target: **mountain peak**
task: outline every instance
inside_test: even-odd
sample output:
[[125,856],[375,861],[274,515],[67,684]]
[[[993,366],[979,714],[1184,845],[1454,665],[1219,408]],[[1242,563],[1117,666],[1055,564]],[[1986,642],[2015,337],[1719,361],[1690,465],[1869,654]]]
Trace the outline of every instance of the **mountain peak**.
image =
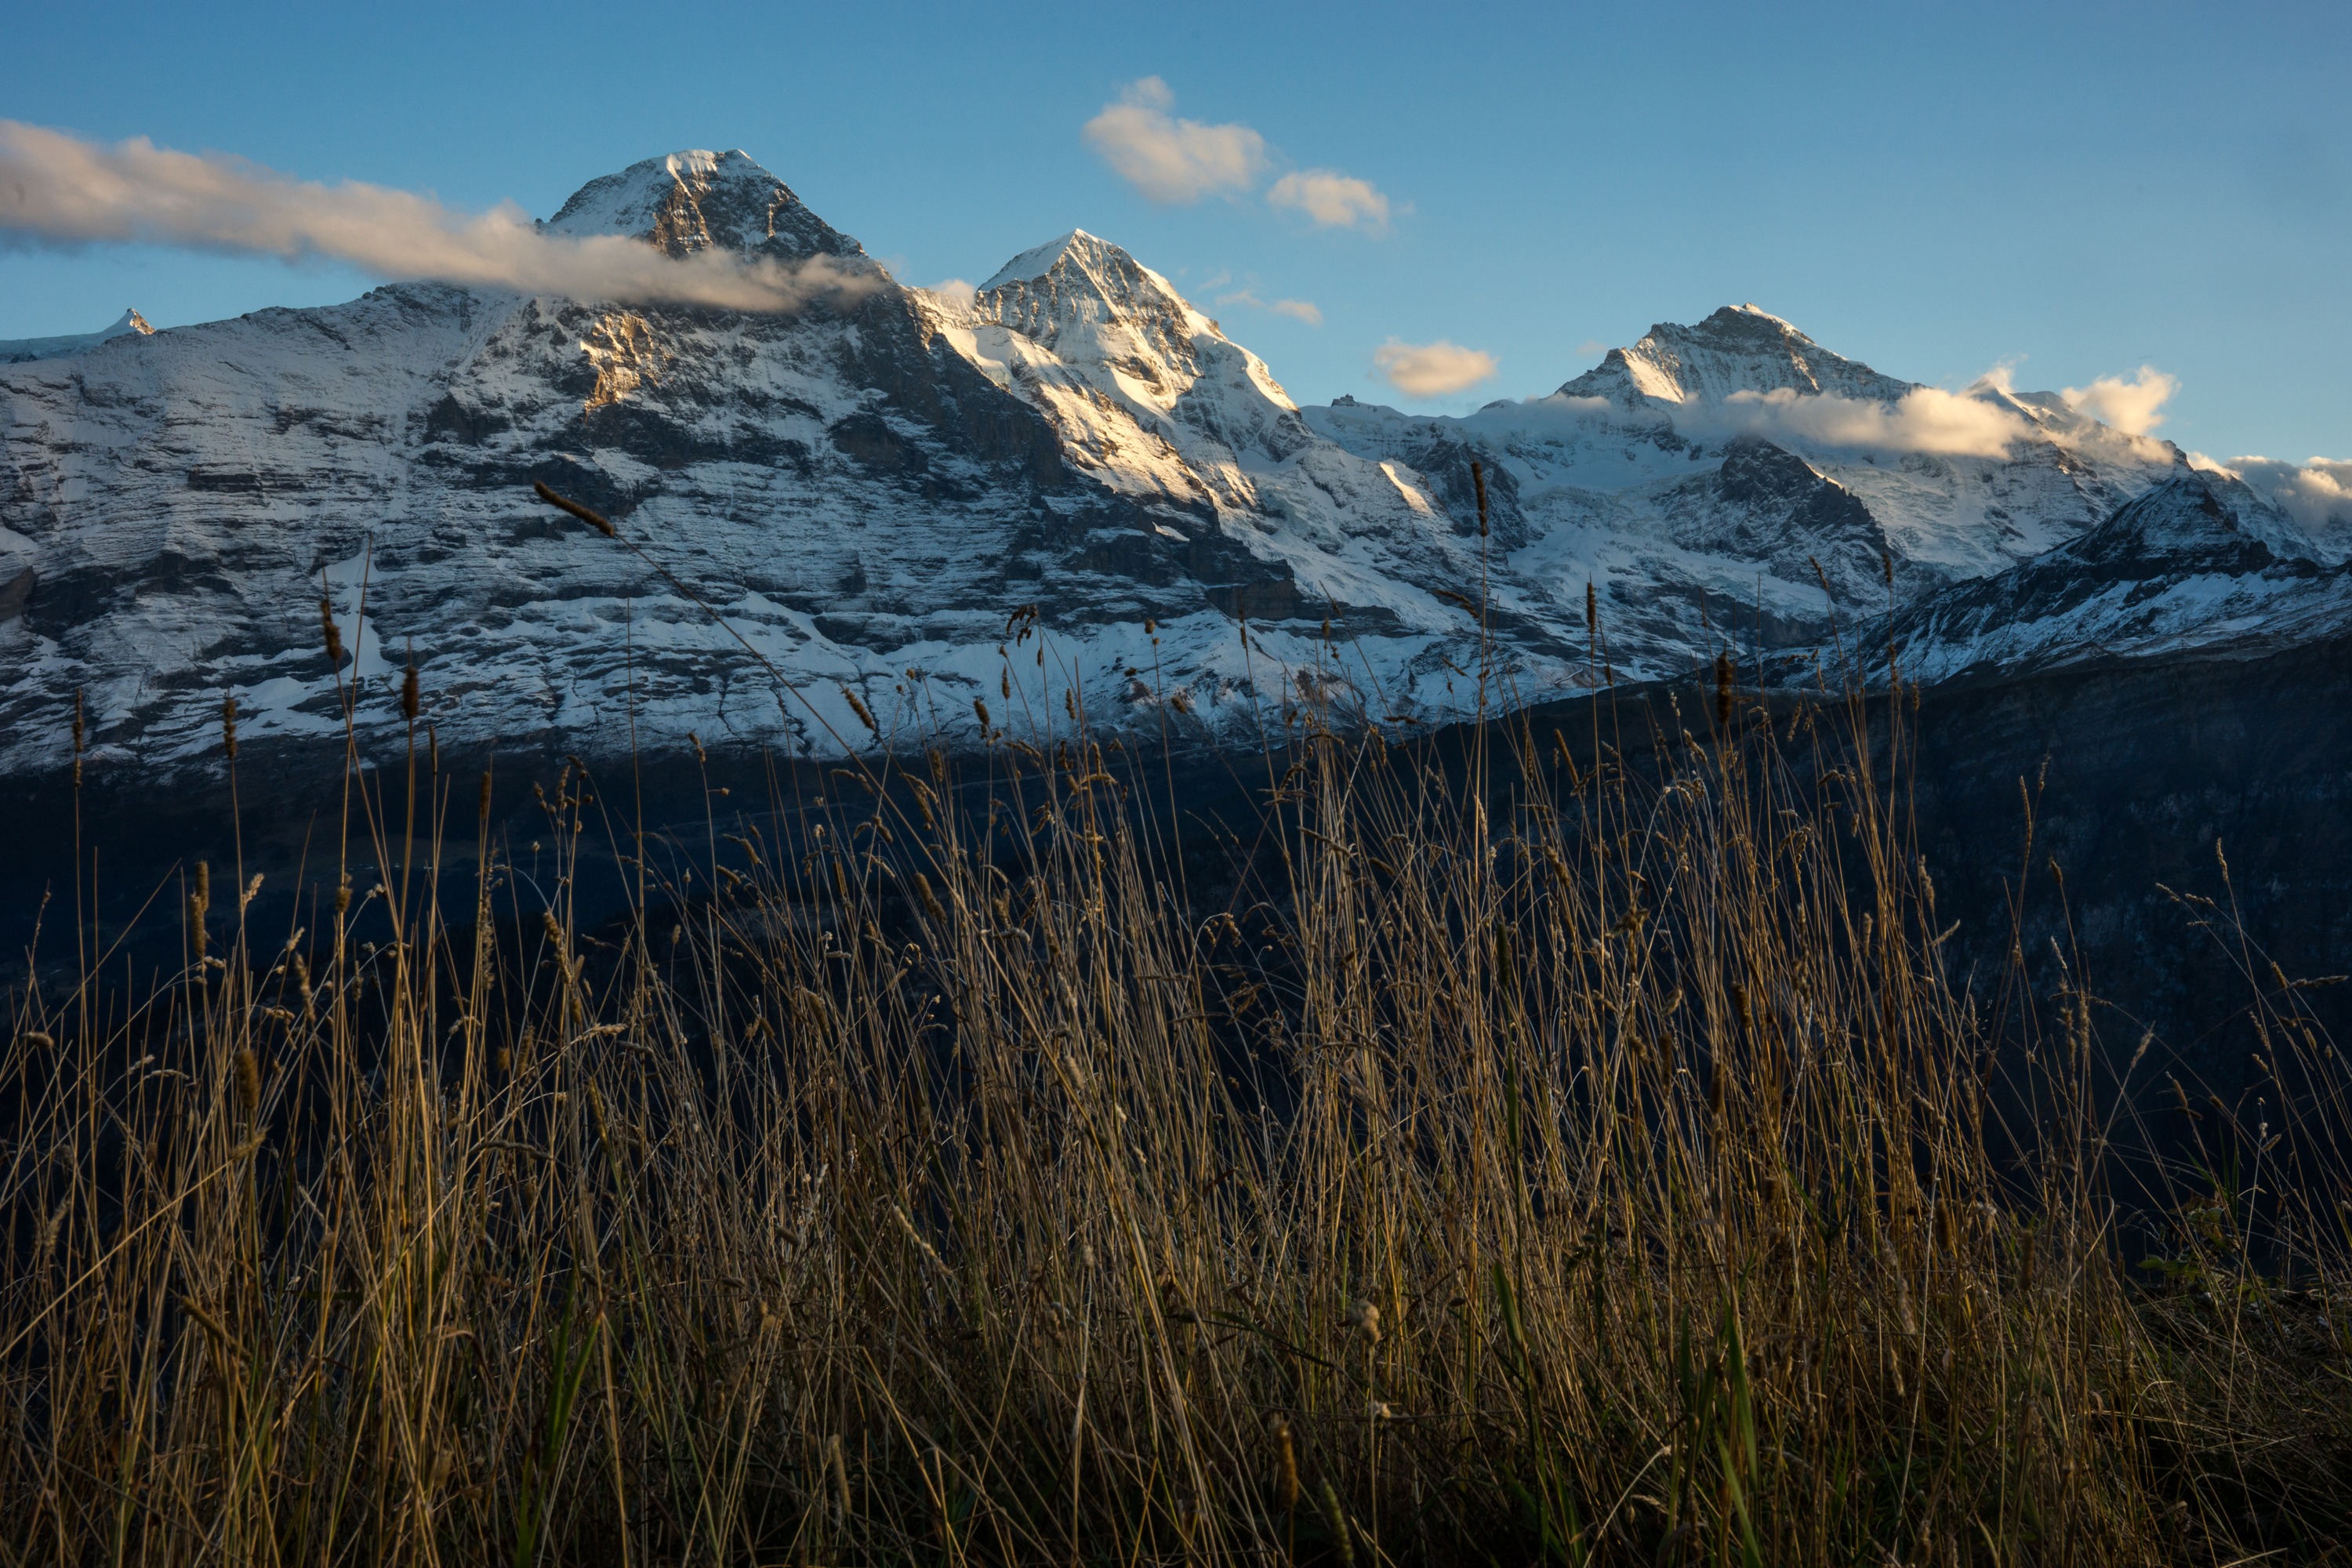
[[95,332],[26,339],[0,341],[0,364],[70,357],[89,352],[121,336],[152,336],[155,331],[136,310],[127,308],[121,317],[103,330]]
[[1128,331],[1170,357],[1186,357],[1182,345],[1197,333],[1219,334],[1213,323],[1192,309],[1168,279],[1143,265],[1121,247],[1076,228],[1061,237],[1016,256],[978,289],[974,307],[977,319],[1001,322],[1047,346],[1065,343],[1073,332],[1092,340],[1109,330]]
[[986,293],[1017,284],[1045,281],[1057,276],[1072,279],[1082,279],[1094,289],[1126,291],[1143,282],[1181,304],[1181,298],[1164,278],[1143,266],[1125,248],[1078,227],[1059,237],[1024,252],[1004,264],[980,287],[979,292]]
[[1005,263],[979,288],[983,293],[1012,282],[1044,278],[1074,248],[1088,244],[1099,244],[1096,237],[1081,228],[1075,228],[1064,236],[1019,254]]
[[1723,306],[1693,326],[1661,321],[1631,348],[1612,349],[1599,366],[1559,387],[1560,396],[1602,397],[1626,407],[1721,402],[1738,393],[1765,394],[1782,390],[1889,402],[1913,390],[1915,384],[1899,381],[1824,349],[1787,321],[1749,303]]
[[820,253],[840,256],[863,255],[862,247],[816,216],[782,181],[739,148],[723,153],[692,149],[645,160],[581,186],[544,226],[555,232],[582,237],[615,234],[646,240],[676,257],[714,247],[799,260]]
[[2310,540],[2273,503],[2231,474],[2190,468],[2158,484],[2118,509],[2106,521],[2053,552],[2086,562],[2115,561],[2197,563],[2228,562],[2258,564],[2273,560],[2311,560],[2316,555]]
[[1711,313],[1695,331],[1712,330],[1719,333],[1746,333],[1795,338],[1810,344],[1812,341],[1786,320],[1763,310],[1750,301],[1738,305],[1727,305]]

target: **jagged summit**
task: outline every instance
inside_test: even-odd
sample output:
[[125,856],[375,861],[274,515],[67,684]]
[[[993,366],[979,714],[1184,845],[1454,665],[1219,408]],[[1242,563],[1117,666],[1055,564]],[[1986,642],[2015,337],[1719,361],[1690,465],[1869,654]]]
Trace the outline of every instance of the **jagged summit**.
[[[1192,306],[1167,279],[1139,262],[1123,247],[1079,229],[1022,254],[1003,267],[980,288],[966,315],[968,327],[1002,329],[1066,366],[1084,369],[1108,394],[1139,397],[1165,411],[1205,377],[1226,384],[1253,409],[1246,422],[1254,426],[1296,409],[1262,362],[1225,336],[1215,322]],[[994,349],[980,349],[980,357],[988,363],[1009,363]]]
[[2054,556],[2087,563],[2130,562],[2143,567],[2160,562],[2185,568],[2244,570],[2273,560],[2316,560],[2314,543],[2283,511],[2234,475],[2189,468],[2123,505],[2105,521],[2053,552]]
[[578,236],[616,234],[646,239],[677,257],[715,247],[795,260],[815,255],[864,256],[862,246],[821,220],[777,177],[739,148],[721,153],[694,149],[646,160],[583,185],[545,226],[555,232]]
[[2187,469],[2162,480],[2074,540],[1990,576],[1951,584],[1860,631],[1857,645],[1893,647],[1906,678],[1930,681],[1990,674],[2003,676],[2093,660],[2201,651],[2247,655],[2339,634],[2352,610],[2352,567],[2326,563],[2284,513],[2251,487],[2225,474]]
[[1825,394],[1890,402],[1915,389],[1916,384],[1900,381],[1824,349],[1790,323],[1751,304],[1722,307],[1696,325],[1658,322],[1632,348],[1612,349],[1598,367],[1561,385],[1559,396],[1601,397],[1625,407],[1722,401],[1738,393],[1767,394],[1783,390],[1802,394]]
[[119,337],[152,335],[155,331],[135,309],[126,309],[121,317],[99,332],[14,340],[0,340],[0,363],[14,363],[69,357],[89,352]]
[[1096,328],[1117,321],[1140,327],[1152,335],[1188,337],[1199,328],[1216,329],[1191,307],[1168,279],[1142,264],[1122,247],[1076,228],[1055,240],[1016,256],[981,286],[976,308],[985,319],[1000,321],[1049,344],[1063,329],[1075,326]]
[[1262,362],[1188,302],[1171,283],[1118,246],[1079,228],[1014,257],[981,286],[967,307],[941,311],[946,339],[993,382],[1036,407],[1088,461],[1101,461],[1114,486],[1155,504],[1173,504],[1194,513],[1230,510],[1254,515],[1259,503],[1255,483],[1243,473],[1239,455],[1277,460],[1307,440],[1294,405]]
[[1072,251],[1085,252],[1098,247],[1131,262],[1133,258],[1122,248],[1103,240],[1081,228],[1076,228],[1057,238],[1017,255],[1006,262],[979,288],[981,291],[992,290],[1010,282],[1043,279]]

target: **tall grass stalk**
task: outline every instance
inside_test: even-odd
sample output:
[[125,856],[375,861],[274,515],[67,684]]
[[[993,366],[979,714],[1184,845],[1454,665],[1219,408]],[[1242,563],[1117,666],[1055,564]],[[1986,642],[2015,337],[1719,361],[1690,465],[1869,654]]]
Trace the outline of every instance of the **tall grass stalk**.
[[[572,767],[544,799],[555,877],[526,879],[491,828],[491,781],[447,777],[411,729],[405,798],[352,769],[351,832],[388,873],[268,936],[219,905],[176,978],[135,997],[86,974],[70,998],[18,994],[1,1071],[10,1238],[0,1290],[0,1558],[14,1563],[2156,1563],[2321,1551],[2347,1503],[2336,1068],[2285,989],[2261,1005],[2271,1068],[2306,1114],[2247,1140],[2210,1111],[2211,1173],[2146,1202],[2170,1228],[2129,1248],[2105,1147],[2118,1109],[2083,994],[2035,994],[2025,962],[1958,984],[1891,771],[1853,700],[1770,710],[1719,677],[1712,723],[1632,766],[1606,742],[1494,722],[1469,780],[1430,751],[1300,722],[1264,810],[1261,870],[1226,909],[1187,904],[1155,771],[1076,725],[968,757],[879,755],[748,823],[710,823],[706,858],[662,855]],[[468,835],[481,870],[467,908],[440,908],[444,849]],[[575,879],[601,873],[633,912],[583,930]]]

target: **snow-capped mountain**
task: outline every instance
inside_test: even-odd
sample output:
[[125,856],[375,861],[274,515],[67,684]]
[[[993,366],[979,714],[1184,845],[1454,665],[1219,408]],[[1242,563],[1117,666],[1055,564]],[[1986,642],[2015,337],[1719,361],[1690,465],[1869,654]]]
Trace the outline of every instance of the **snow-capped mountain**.
[[[86,689],[100,751],[163,763],[214,756],[222,696],[236,696],[247,742],[333,740],[343,712],[321,643],[321,596],[348,650],[362,730],[396,732],[398,672],[413,658],[443,742],[588,752],[739,739],[820,752],[868,742],[861,708],[886,734],[968,739],[982,726],[1089,721],[1147,731],[1258,733],[1302,699],[1433,721],[1480,700],[1479,595],[1491,605],[1493,701],[1687,669],[1722,645],[1804,645],[1845,620],[1998,573],[2089,532],[2126,500],[2189,473],[2181,454],[1990,382],[1955,395],[1879,375],[1749,306],[1654,331],[1546,398],[1439,420],[1354,403],[1299,409],[1262,362],[1119,247],[1078,231],[1010,261],[966,302],[906,289],[744,153],[655,158],[586,184],[546,225],[562,234],[631,236],[680,255],[715,247],[793,263],[823,255],[866,273],[871,290],[782,314],[611,305],[411,283],[346,303],[172,330],[0,369],[0,773],[50,766],[66,752],[74,689]],[[690,590],[534,500],[536,480],[605,511]],[[1492,531],[1479,533],[1471,463],[1486,465]]]
[[126,309],[122,315],[105,329],[90,333],[0,341],[0,364],[66,358],[86,353],[112,340],[128,335],[152,335],[154,330],[135,309]]
[[[320,632],[323,592],[362,686],[362,726],[397,730],[391,691],[412,657],[444,741],[585,750],[749,738],[819,751],[867,741],[848,689],[887,731],[974,732],[982,698],[999,724],[1060,715],[1073,693],[1097,722],[1239,729],[1312,687],[1324,617],[1354,635],[1357,679],[1443,688],[1476,642],[1473,623],[1433,591],[1474,577],[1475,549],[1406,475],[1312,437],[1265,367],[1114,246],[1067,245],[987,290],[966,320],[895,282],[747,156],[686,153],[591,183],[551,223],[572,232],[621,231],[677,250],[719,244],[793,258],[822,252],[872,267],[881,285],[844,308],[820,302],[790,315],[609,306],[421,285],[388,286],[338,308],[264,311],[0,374],[0,770],[40,765],[62,753],[74,689],[86,687],[100,746],[153,760],[212,755],[221,696],[236,695],[247,740],[335,736],[341,710]],[[612,515],[735,628],[724,629],[629,554],[549,511],[530,491],[541,480]],[[1011,613],[1034,605],[1052,653],[1000,654]],[[733,640],[738,631],[791,679],[785,690]]]
[[1810,643],[1824,636],[1833,612],[1884,611],[1889,603],[2002,569],[2077,535],[2147,486],[2187,470],[2187,457],[2170,444],[2119,434],[2045,395],[2021,395],[1990,379],[1957,395],[1893,378],[1823,349],[1788,323],[1751,306],[1726,307],[1695,326],[1663,324],[1544,399],[1496,403],[1465,418],[1416,417],[1345,399],[1305,415],[1311,426],[1352,451],[1412,463],[1476,453],[1501,472],[1511,549],[1505,571],[1526,587],[1522,607],[1533,616],[1577,617],[1588,580],[1597,584],[1620,668],[1663,673],[1717,642]]
[[[2007,679],[2094,661],[2212,653],[2249,658],[2352,631],[2352,569],[2246,484],[2225,473],[2190,469],[2138,496],[2095,528],[2050,551],[1991,576],[1948,586],[1853,632],[1848,645],[1873,681],[1884,681],[1888,649],[1903,679],[1927,683],[1988,676]],[[1790,668],[1782,675],[1793,683],[1803,677]]]

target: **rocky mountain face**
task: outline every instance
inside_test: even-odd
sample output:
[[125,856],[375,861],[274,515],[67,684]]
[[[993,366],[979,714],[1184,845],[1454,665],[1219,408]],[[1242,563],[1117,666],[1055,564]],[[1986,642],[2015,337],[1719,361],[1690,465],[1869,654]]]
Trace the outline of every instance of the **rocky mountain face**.
[[1633,347],[1610,350],[1600,365],[1563,384],[1558,395],[1567,398],[1597,398],[1617,406],[1705,406],[1741,395],[1785,392],[1894,404],[1916,387],[1824,350],[1790,324],[1749,304],[1721,309],[1695,327],[1661,322]]
[[[2252,491],[2224,508],[2254,531],[2237,553],[2178,541],[2156,522],[2227,488],[2191,472],[2182,453],[1991,382],[1952,395],[1881,375],[1748,305],[1652,332],[1547,397],[1438,419],[1353,402],[1300,409],[1261,361],[1123,249],[1080,230],[1012,260],[967,301],[904,288],[744,153],[685,153],[591,181],[547,223],[558,233],[630,235],[678,256],[715,247],[792,262],[823,255],[867,273],[870,292],[781,315],[612,305],[404,283],[326,310],[278,310],[149,335],[138,320],[0,369],[0,775],[56,768],[68,752],[73,692],[85,691],[97,762],[212,767],[222,697],[235,696],[247,745],[295,753],[340,742],[344,683],[364,733],[399,732],[395,689],[413,661],[443,744],[592,755],[746,742],[800,754],[1085,718],[1151,736],[1256,735],[1307,701],[1396,724],[1444,721],[1481,700],[1480,595],[1493,632],[1486,699],[1528,700],[1689,670],[1715,655],[1815,647],[1861,617],[1897,616],[1918,670],[1974,669],[2091,637],[2227,642],[2290,597],[2324,618],[2341,575]],[[536,480],[605,511],[671,575],[536,502]],[[1486,471],[1489,525],[1480,531],[1471,465]],[[340,670],[322,653],[322,614],[347,652]]]
[[1694,327],[1663,324],[1545,399],[1496,403],[1463,419],[1413,416],[1344,400],[1305,415],[1312,427],[1349,449],[1409,462],[1449,453],[1480,458],[1507,477],[1510,552],[1505,569],[1527,611],[1544,618],[1580,618],[1585,583],[1595,584],[1618,670],[1663,676],[1727,643],[1743,650],[1819,644],[1834,624],[2006,568],[2078,535],[2148,487],[2187,470],[2187,456],[2168,443],[2125,436],[2070,410],[2060,399],[1985,382],[1957,395],[1894,379],[1822,348],[1785,321],[1747,305],[1723,309]]
[[[1431,589],[1475,579],[1475,540],[1405,472],[1313,438],[1265,367],[1119,249],[1081,236],[1024,258],[964,313],[895,283],[745,156],[656,159],[586,186],[551,221],[576,233],[617,229],[674,249],[721,244],[792,258],[822,252],[872,267],[882,285],[852,304],[780,315],[645,309],[400,284],[332,309],[266,311],[0,372],[0,772],[55,765],[65,752],[74,689],[85,689],[98,757],[211,763],[222,696],[235,694],[248,744],[331,743],[341,728],[337,673],[321,654],[321,599],[338,626],[363,731],[399,730],[391,694],[412,658],[445,742],[588,752],[743,740],[809,753],[871,742],[859,707],[887,734],[974,734],[980,698],[1001,725],[1083,704],[1094,721],[1158,731],[1236,731],[1314,688],[1325,619],[1353,639],[1360,679],[1445,682],[1476,642],[1472,622]],[[540,480],[614,516],[682,585],[535,501]],[[1028,605],[1055,647],[1001,654],[1010,615]]]
[[2008,679],[2091,662],[2199,656],[2244,660],[2352,632],[2352,571],[2250,487],[2225,473],[2193,469],[2163,481],[2077,538],[1991,576],[1949,585],[1876,621],[1853,638],[1865,658],[1886,647],[1906,680]]

